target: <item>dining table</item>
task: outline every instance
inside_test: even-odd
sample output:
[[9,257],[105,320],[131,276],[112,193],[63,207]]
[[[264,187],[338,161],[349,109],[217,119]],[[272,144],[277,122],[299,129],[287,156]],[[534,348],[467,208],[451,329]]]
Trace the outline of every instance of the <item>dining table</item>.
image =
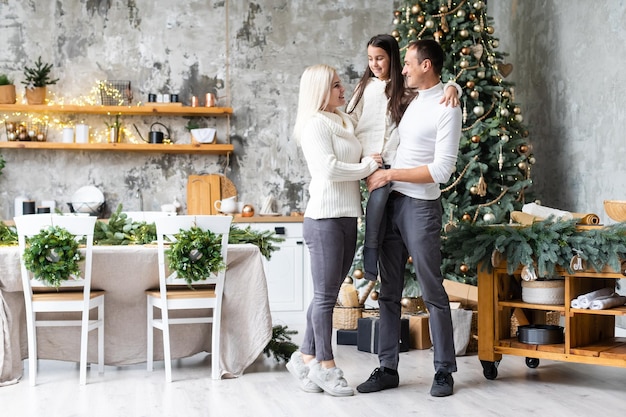
[[[147,309],[146,290],[158,288],[157,244],[151,245],[95,245],[93,251],[92,289],[105,290],[104,322],[105,365],[121,366],[147,362]],[[220,374],[222,378],[238,377],[258,358],[272,338],[272,322],[268,298],[267,284],[260,249],[252,244],[230,244],[227,253],[227,266],[224,289],[220,341]],[[28,357],[25,306],[20,267],[18,246],[1,246],[0,251],[0,386],[18,382],[23,374],[23,360]],[[80,342],[79,327],[37,329],[38,358],[79,362]],[[171,349],[172,359],[188,357],[201,352],[211,352],[210,324],[171,326]],[[154,335],[154,360],[163,360],[162,335],[158,330]],[[90,333],[88,360],[97,363],[97,336]],[[210,378],[210,369],[206,376]]]

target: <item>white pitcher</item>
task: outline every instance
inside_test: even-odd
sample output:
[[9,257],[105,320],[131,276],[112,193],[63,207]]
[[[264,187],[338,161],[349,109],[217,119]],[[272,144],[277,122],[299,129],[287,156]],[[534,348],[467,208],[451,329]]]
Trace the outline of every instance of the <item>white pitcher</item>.
[[215,209],[223,213],[236,213],[238,208],[237,201],[237,196],[232,196],[234,197],[230,197],[220,200],[215,200],[214,205]]

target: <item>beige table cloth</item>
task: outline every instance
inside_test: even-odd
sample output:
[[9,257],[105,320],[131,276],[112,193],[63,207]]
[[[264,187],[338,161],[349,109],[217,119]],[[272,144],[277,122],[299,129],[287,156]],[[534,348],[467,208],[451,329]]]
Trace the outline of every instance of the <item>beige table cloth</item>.
[[[125,365],[146,362],[147,308],[145,289],[158,288],[157,245],[129,246],[94,246],[92,288],[105,290],[105,365]],[[220,373],[223,378],[239,376],[260,354],[271,339],[272,326],[265,275],[260,250],[252,244],[229,245],[228,251],[222,315]],[[25,311],[19,262],[18,247],[0,247],[0,386],[17,382],[22,375],[22,360],[28,357]],[[65,360],[79,362],[80,339],[79,328],[39,328],[38,333],[38,354],[41,359]],[[172,359],[187,357],[203,351],[211,352],[210,324],[196,325],[177,325],[171,327]],[[162,360],[162,333],[155,330],[155,360]],[[96,335],[92,331],[89,342],[89,361],[97,361]]]

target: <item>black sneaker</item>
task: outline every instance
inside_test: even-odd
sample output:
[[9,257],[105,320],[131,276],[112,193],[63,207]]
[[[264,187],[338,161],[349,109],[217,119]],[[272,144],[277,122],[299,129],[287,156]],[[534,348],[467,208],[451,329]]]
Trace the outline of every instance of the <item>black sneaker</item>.
[[442,397],[449,396],[453,394],[453,388],[454,382],[453,378],[451,374],[443,371],[438,371],[435,375],[431,389],[430,394],[435,397]]
[[367,381],[357,386],[357,391],[361,393],[367,393],[376,392],[387,389],[392,388],[398,387],[399,383],[399,377],[397,373],[395,375],[385,372],[383,367],[374,370],[370,376]]

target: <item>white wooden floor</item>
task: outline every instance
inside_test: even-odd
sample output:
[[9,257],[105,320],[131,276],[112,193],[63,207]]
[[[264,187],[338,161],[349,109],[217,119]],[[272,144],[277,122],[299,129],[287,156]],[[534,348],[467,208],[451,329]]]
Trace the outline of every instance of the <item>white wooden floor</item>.
[[[551,416],[616,416],[625,414],[624,390],[626,386],[626,369],[557,362],[543,360],[537,369],[526,368],[524,357],[505,356],[501,362],[496,380],[485,380],[477,355],[458,357],[459,370],[455,375],[455,395],[444,398],[432,398],[429,393],[433,372],[431,351],[412,350],[401,354],[400,386],[396,389],[370,394],[359,394],[346,398],[335,398],[325,394],[311,394],[300,391],[284,366],[262,356],[241,378],[216,381],[210,379],[210,356],[203,354],[177,361],[173,370],[174,383],[165,384],[162,363],[158,363],[155,371],[149,374],[143,365],[116,367],[107,366],[102,377],[95,370],[88,373],[88,385],[78,385],[78,368],[76,364],[41,360],[37,387],[30,387],[26,368],[23,380],[17,384],[0,388],[0,417],[41,416],[137,417],[146,416],[270,416],[274,417],[379,416]],[[349,383],[354,386],[366,379],[378,362],[375,355],[358,351],[355,346],[337,346],[336,361],[343,369]]]

